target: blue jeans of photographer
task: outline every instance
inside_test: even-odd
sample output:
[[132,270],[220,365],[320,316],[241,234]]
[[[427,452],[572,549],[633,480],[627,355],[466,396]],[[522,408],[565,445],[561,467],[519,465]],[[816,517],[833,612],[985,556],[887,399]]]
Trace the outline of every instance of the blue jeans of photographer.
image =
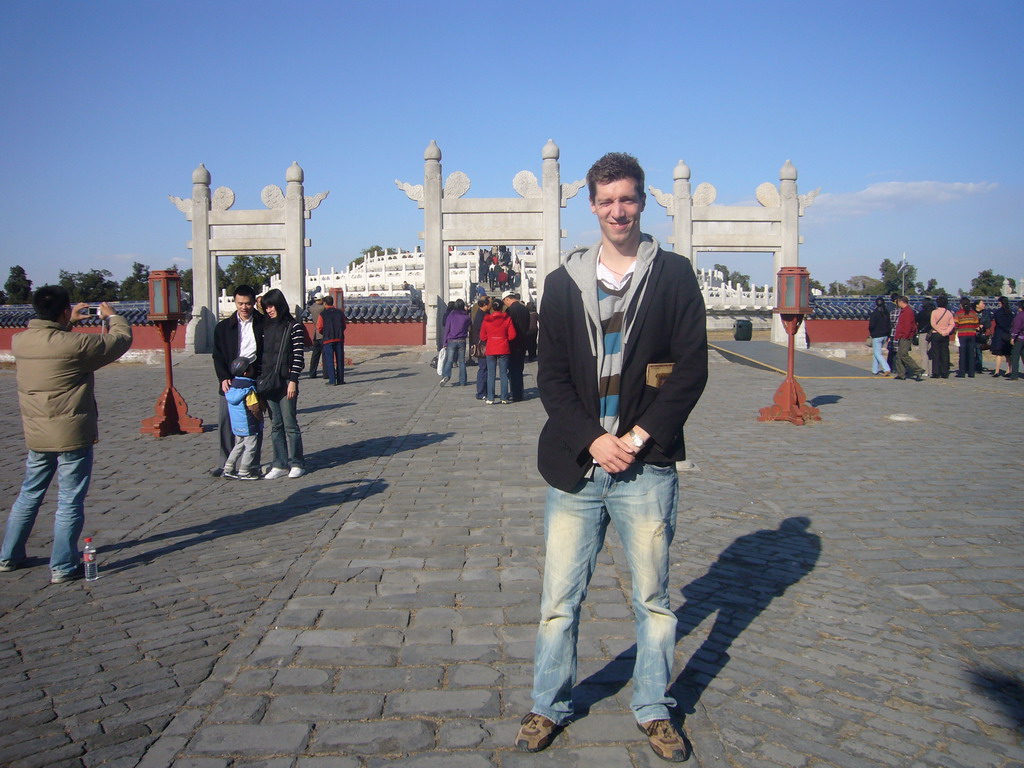
[[57,508],[54,523],[54,534],[50,563],[51,572],[55,575],[69,575],[79,567],[80,555],[77,544],[84,525],[84,504],[90,482],[93,463],[93,446],[65,452],[28,452],[25,475],[19,496],[13,504],[8,519],[0,559],[16,565],[26,559],[26,544],[47,490],[55,474],[58,480]]

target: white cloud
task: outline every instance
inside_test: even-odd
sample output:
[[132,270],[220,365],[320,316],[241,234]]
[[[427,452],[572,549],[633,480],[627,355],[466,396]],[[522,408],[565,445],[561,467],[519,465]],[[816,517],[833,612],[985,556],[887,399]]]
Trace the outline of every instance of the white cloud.
[[[873,184],[862,190],[850,193],[823,193],[816,198],[808,214],[819,221],[853,217],[862,217],[877,212],[906,209],[914,207],[949,203],[969,197],[990,192],[998,186],[994,181],[977,183],[924,181],[906,182],[889,181]],[[812,216],[819,212],[821,216]]]

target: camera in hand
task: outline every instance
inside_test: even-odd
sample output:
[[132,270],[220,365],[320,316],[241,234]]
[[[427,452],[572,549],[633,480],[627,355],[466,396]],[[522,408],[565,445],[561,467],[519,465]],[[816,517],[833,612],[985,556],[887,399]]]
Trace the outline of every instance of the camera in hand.
[[81,310],[81,315],[99,315],[100,311],[99,306],[88,306]]

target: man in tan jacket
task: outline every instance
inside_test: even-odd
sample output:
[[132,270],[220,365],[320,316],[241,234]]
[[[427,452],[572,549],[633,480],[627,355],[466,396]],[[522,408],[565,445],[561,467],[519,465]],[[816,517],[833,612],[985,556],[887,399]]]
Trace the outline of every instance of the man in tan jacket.
[[43,286],[32,296],[36,319],[30,320],[27,330],[14,336],[11,348],[16,360],[19,401],[28,453],[25,477],[19,496],[11,508],[0,554],[0,571],[15,571],[26,558],[26,543],[45,494],[56,473],[59,487],[50,565],[52,583],[58,584],[73,580],[81,573],[78,540],[84,524],[84,503],[91,478],[94,444],[98,439],[98,415],[94,393],[94,371],[120,358],[131,347],[132,335],[129,324],[106,303],[99,304],[99,314],[108,324],[107,334],[73,333],[72,325],[87,315],[88,304],[82,303],[72,308],[68,292],[60,286]]

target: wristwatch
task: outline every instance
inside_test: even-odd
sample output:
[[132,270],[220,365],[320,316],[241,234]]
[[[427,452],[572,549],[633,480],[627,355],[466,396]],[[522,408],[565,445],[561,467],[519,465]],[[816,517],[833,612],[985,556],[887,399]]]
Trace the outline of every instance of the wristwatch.
[[636,449],[642,448],[645,444],[645,440],[635,433],[633,429],[630,429],[628,434],[633,445]]

